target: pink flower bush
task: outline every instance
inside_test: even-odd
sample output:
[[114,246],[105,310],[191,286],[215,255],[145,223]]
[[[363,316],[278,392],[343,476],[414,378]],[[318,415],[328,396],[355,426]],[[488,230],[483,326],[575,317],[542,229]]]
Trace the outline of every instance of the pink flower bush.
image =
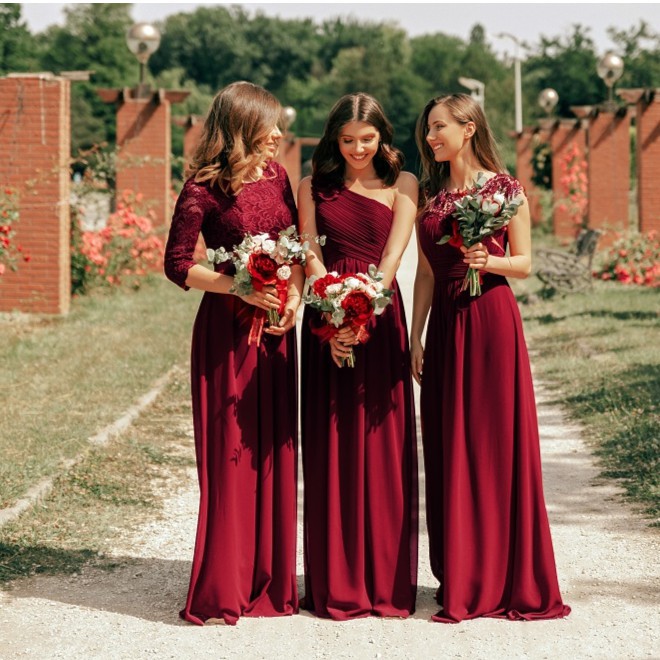
[[83,293],[89,289],[101,286],[112,287],[121,285],[127,281],[135,288],[139,287],[141,277],[162,267],[164,247],[163,241],[156,233],[152,225],[153,213],[150,209],[139,213],[136,209],[143,200],[141,194],[134,195],[131,191],[125,191],[117,205],[116,211],[109,216],[106,227],[98,231],[81,231],[79,221],[75,221],[72,239],[72,289],[74,293]]
[[632,232],[625,234],[619,234],[617,240],[612,246],[601,258],[601,266],[594,272],[594,276],[604,280],[618,281],[623,284],[633,284],[642,286],[655,287],[660,286],[660,237],[657,231],[651,231],[646,234]]
[[560,160],[560,186],[562,193],[562,197],[557,206],[559,210],[567,212],[576,228],[584,225],[588,202],[587,189],[588,182],[587,175],[587,163],[576,143],[572,142]]

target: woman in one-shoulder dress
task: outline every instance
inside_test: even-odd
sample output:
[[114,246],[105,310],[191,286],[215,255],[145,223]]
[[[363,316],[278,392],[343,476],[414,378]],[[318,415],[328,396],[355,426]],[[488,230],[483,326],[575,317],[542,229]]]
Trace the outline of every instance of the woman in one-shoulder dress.
[[279,326],[266,328],[259,344],[248,342],[254,310],[276,308],[280,303],[273,286],[245,296],[231,295],[234,270],[229,261],[215,267],[215,273],[194,262],[193,255],[200,230],[208,247],[230,249],[241,242],[245,233],[268,233],[273,237],[296,222],[295,202],[286,172],[272,160],[282,135],[277,127],[282,112],[279,102],[266,90],[246,82],[236,82],[220,91],[211,105],[189,177],[178,199],[166,247],[165,268],[168,278],[185,289],[196,288],[205,291],[194,323],[191,357],[191,383],[195,440],[200,493],[198,525],[188,596],[180,617],[198,625],[215,618],[234,625],[240,616],[283,616],[298,612],[296,577],[297,401],[295,319],[304,276],[301,266],[293,266],[286,306]]
[[[538,428],[530,367],[519,310],[505,277],[526,277],[532,268],[529,211],[520,183],[504,171],[483,111],[470,96],[459,94],[431,99],[418,120],[417,137],[424,173],[425,204],[418,221],[419,259],[415,283],[411,346],[413,376],[421,383],[421,416],[425,466],[427,522],[429,532],[431,568],[440,585],[436,596],[441,609],[433,620],[450,623],[482,616],[525,620],[561,618],[571,612],[561,599],[543,493]],[[523,202],[507,227],[469,249],[436,244],[443,235],[450,234],[455,201],[474,190],[479,171],[490,177],[479,193],[487,197],[501,192],[510,198],[522,196]],[[482,295],[473,297],[461,287],[468,268],[477,268],[482,275]],[[421,334],[430,308],[430,315],[424,347]]]
[[[413,228],[417,199],[416,177],[401,171],[402,155],[391,146],[392,129],[377,101],[364,93],[342,97],[330,112],[323,137],[313,156],[313,176],[301,182],[298,199],[301,232],[327,236],[323,249],[314,244],[307,261],[307,275],[330,272],[366,272],[371,263],[384,273],[383,284],[394,291],[393,301],[380,316],[372,317],[367,328],[370,337],[365,344],[355,344],[355,333],[345,329],[324,345],[312,330],[324,322],[315,310],[305,309],[302,332],[302,443],[304,476],[305,606],[318,616],[342,620],[372,615],[406,617],[415,610],[417,558],[417,466],[414,411],[405,314],[395,275]],[[355,354],[355,367],[339,367],[351,348]]]

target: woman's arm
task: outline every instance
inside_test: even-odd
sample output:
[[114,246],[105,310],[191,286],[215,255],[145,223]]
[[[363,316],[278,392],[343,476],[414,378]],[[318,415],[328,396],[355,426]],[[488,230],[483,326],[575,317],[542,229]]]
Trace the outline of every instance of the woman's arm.
[[407,172],[402,172],[397,179],[395,186],[395,197],[393,207],[393,220],[389,235],[378,266],[378,270],[383,273],[382,283],[386,288],[390,287],[400,265],[402,256],[409,242],[416,217],[418,196],[418,183],[415,176]]
[[323,257],[320,245],[314,239],[318,236],[318,232],[316,224],[316,210],[311,188],[311,177],[306,177],[300,183],[298,189],[298,203],[299,233],[304,236],[309,242],[309,249],[306,255],[306,262],[305,273],[307,277],[314,275],[321,277],[325,275],[327,272],[323,262]]
[[412,374],[419,385],[421,381],[423,366],[423,359],[424,349],[422,343],[422,336],[427,317],[432,303],[434,284],[434,277],[432,269],[421,247],[419,239],[419,231],[417,231],[417,242],[418,260],[414,286],[410,347],[411,353],[411,366]]

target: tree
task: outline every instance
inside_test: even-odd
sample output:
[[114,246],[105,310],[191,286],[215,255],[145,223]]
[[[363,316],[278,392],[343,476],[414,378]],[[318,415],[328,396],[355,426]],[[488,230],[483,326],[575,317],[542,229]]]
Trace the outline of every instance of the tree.
[[36,46],[35,39],[30,33],[24,22],[21,21],[21,5],[16,3],[0,3],[0,75],[13,72],[23,72],[37,69]]

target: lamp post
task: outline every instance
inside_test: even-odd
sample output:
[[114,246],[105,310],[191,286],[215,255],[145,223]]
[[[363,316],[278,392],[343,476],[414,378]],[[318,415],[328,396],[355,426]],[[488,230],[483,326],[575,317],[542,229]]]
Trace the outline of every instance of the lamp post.
[[471,95],[483,110],[485,105],[485,83],[475,79],[463,77],[462,76],[458,78],[458,83],[465,87],[471,91]]
[[624,67],[624,63],[621,57],[610,51],[605,54],[597,64],[597,73],[607,86],[609,90],[609,95],[607,103],[609,109],[615,109],[615,104],[613,98],[613,87],[623,74]]
[[545,88],[539,93],[538,100],[539,106],[543,109],[547,116],[549,118],[559,99],[558,93],[552,88]]
[[137,97],[143,97],[149,94],[149,87],[145,82],[145,75],[146,65],[149,58],[159,47],[161,36],[159,31],[152,25],[148,23],[136,23],[127,32],[126,40],[128,48],[136,57],[140,65],[139,82],[137,89]]
[[515,99],[515,130],[518,135],[522,134],[523,126],[522,97],[521,68],[521,62],[519,54],[519,48],[525,44],[515,36],[509,33],[497,33],[495,38],[507,38],[512,40],[515,45],[514,56],[514,77]]
[[297,112],[294,108],[290,106],[285,106],[282,111],[282,126],[285,133],[288,132],[289,127],[295,122],[297,116]]

